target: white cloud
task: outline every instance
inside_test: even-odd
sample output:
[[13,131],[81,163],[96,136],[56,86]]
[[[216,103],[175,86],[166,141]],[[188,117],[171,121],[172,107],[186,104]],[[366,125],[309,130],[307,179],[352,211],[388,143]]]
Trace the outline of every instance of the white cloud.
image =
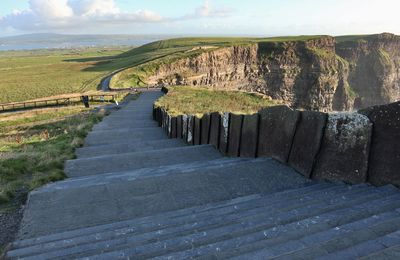
[[93,16],[103,15],[116,14],[120,13],[120,11],[113,0],[68,0],[69,7],[70,6],[73,10],[75,15],[80,16]]
[[225,17],[230,15],[231,14],[233,10],[229,8],[223,7],[215,7],[212,5],[210,0],[204,0],[203,4],[197,8],[195,10],[193,14],[190,14],[185,16],[179,19],[191,19],[208,18]]
[[4,27],[24,31],[58,31],[73,30],[77,28],[96,29],[104,27],[111,27],[123,24],[137,24],[150,23],[173,22],[184,20],[221,17],[227,16],[232,11],[226,8],[214,8],[211,4],[209,0],[205,0],[202,6],[199,7],[191,14],[176,18],[168,18],[154,12],[147,10],[138,10],[133,12],[121,11],[114,0],[29,0],[29,8],[21,11],[17,11],[0,18],[0,27]]
[[30,0],[28,9],[20,11],[16,11],[1,18],[0,19],[0,26],[12,28],[24,31],[32,31],[61,30],[66,28],[83,27],[88,27],[111,26],[123,23],[151,23],[163,21],[167,19],[153,12],[146,10],[140,10],[133,12],[123,12],[117,7],[114,0]]

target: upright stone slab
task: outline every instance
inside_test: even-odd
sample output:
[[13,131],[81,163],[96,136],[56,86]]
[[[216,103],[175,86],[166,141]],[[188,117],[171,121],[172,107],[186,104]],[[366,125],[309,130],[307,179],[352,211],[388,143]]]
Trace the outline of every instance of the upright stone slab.
[[177,138],[178,138],[182,139],[183,137],[183,118],[181,115],[177,117]]
[[194,145],[200,145],[201,143],[201,119],[197,117],[195,117],[194,120],[194,134],[193,141]]
[[157,120],[156,115],[156,113],[157,109],[155,105],[153,105],[152,116],[153,116],[153,120]]
[[368,181],[375,185],[380,185],[393,184],[400,187],[400,102],[396,102],[391,104],[373,107],[358,112],[367,116],[373,124],[373,129],[371,143],[369,162]]
[[165,111],[162,107],[161,112],[161,125],[160,125],[164,130],[165,128]]
[[300,111],[293,110],[286,106],[275,106],[263,110],[259,112],[260,116],[260,128],[258,148],[258,156],[274,158],[281,162],[287,163],[296,128],[300,115]]
[[171,124],[172,118],[167,112],[167,120],[166,124],[167,124],[166,126],[167,130],[167,134],[168,138],[171,138],[172,126]]
[[166,110],[164,108],[163,113],[163,127],[166,132],[168,131],[168,114]]
[[229,129],[229,115],[231,115],[227,112],[226,112],[221,115],[220,133],[219,148],[219,149],[222,154],[226,154],[227,152],[228,143]]
[[210,126],[211,118],[210,114],[204,114],[202,118],[201,119],[201,144],[209,144],[210,138]]
[[188,137],[188,117],[187,115],[183,115],[182,118],[182,140],[183,138],[184,142],[186,142]]
[[338,114],[329,114],[328,120],[319,154],[316,161],[312,176],[316,179],[323,179],[333,181],[342,181],[353,184],[367,182],[368,161],[371,135],[372,131],[372,124],[366,116],[356,113],[340,113]]
[[158,122],[160,128],[162,125],[163,115],[163,111],[160,107],[158,110]]
[[193,145],[194,127],[194,117],[193,115],[189,115],[187,119],[188,128],[187,133],[187,138],[186,142],[191,145]]
[[297,171],[309,179],[311,176],[313,167],[319,150],[321,145],[323,135],[327,120],[327,114],[319,112],[309,111],[302,111],[300,120],[297,126],[295,135],[293,141],[288,163],[292,167]]
[[241,135],[242,125],[243,119],[243,115],[230,114],[229,128],[228,139],[228,148],[227,155],[230,156],[235,157],[239,156],[239,152]]
[[239,152],[241,157],[256,157],[257,155],[258,130],[259,116],[259,114],[256,114],[252,115],[245,115],[243,118],[242,130],[241,137],[240,146],[240,150]]
[[171,129],[170,138],[177,138],[177,117],[172,117],[171,120]]
[[221,117],[219,113],[217,112],[210,114],[210,132],[209,143],[213,145],[214,147],[218,148],[219,144],[219,140],[220,124],[220,119]]
[[163,117],[163,110],[160,108],[159,107],[158,114],[158,123],[159,127],[162,127]]

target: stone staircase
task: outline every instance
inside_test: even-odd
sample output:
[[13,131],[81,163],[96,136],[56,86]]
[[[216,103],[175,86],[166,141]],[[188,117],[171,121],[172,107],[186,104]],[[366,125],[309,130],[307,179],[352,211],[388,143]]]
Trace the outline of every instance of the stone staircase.
[[7,253],[9,259],[128,259],[186,259],[190,258],[219,259],[231,258],[242,259],[288,259],[333,258],[398,259],[400,255],[400,193],[397,188],[390,186],[376,188],[366,184],[351,186],[340,184],[315,182],[304,178],[288,167],[268,158],[249,159],[223,157],[211,146],[187,146],[180,140],[169,139],[152,119],[152,104],[162,94],[158,92],[144,92],[137,101],[132,101],[119,110],[114,112],[94,128],[87,138],[85,146],[76,151],[77,159],[66,162],[65,170],[70,179],[48,185],[30,193],[18,239]]

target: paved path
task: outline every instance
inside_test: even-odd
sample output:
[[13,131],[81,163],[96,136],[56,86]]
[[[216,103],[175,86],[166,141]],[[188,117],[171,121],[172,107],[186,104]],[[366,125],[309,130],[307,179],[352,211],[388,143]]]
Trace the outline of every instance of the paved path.
[[347,186],[343,184],[315,183],[303,178],[291,169],[271,159],[224,158],[211,146],[186,146],[182,141],[169,139],[151,118],[153,102],[162,94],[158,92],[146,92],[136,101],[132,101],[103,120],[87,137],[85,146],[77,150],[77,159],[66,162],[65,170],[70,179],[45,186],[30,193],[18,239],[8,253],[8,258],[57,259],[85,258],[90,259],[149,258],[172,259],[185,259],[195,257],[212,258],[263,259],[276,257],[282,259],[305,258],[350,258],[368,256],[372,259],[382,256],[400,256],[400,192],[391,186],[376,188],[367,185]]

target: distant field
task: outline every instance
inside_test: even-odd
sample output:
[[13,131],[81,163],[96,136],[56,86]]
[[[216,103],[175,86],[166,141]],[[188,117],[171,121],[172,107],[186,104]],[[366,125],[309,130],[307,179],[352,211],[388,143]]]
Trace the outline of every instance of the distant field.
[[177,115],[185,114],[198,115],[213,112],[232,112],[240,114],[251,114],[256,112],[263,108],[280,104],[278,101],[271,100],[263,98],[262,96],[258,94],[235,91],[227,91],[213,90],[204,88],[180,86],[178,87],[168,87],[169,93],[157,101],[156,105],[167,109],[171,115]]
[[9,102],[22,101],[67,93],[80,92],[86,90],[94,90],[102,77],[111,71],[124,65],[127,60],[117,58],[126,49],[86,49],[84,50],[48,50],[34,51],[0,52],[0,103]]

